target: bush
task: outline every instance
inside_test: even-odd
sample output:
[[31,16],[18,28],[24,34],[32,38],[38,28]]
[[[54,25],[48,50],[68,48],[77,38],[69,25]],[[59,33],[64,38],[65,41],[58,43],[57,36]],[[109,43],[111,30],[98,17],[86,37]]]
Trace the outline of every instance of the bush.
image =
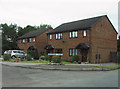
[[45,56],[41,56],[40,59],[45,60]]
[[26,57],[27,61],[33,60],[32,59],[31,54],[30,56],[28,53]]
[[49,56],[47,55],[45,55],[45,59],[46,61],[49,60]]
[[72,57],[73,62],[74,61],[78,61],[77,62],[79,61],[79,57],[76,55]]
[[53,57],[52,59],[53,63],[60,63],[60,57],[58,55],[57,57]]
[[4,54],[3,57],[5,61],[8,60],[10,60],[11,56],[7,54]]
[[39,59],[38,52],[37,50],[31,50],[26,53],[32,56],[31,57],[35,59]]

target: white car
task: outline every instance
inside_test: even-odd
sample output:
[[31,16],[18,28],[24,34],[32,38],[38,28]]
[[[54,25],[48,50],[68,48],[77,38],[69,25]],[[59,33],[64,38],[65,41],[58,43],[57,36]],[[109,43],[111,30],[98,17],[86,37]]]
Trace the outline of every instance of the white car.
[[27,54],[22,50],[7,50],[3,53],[5,54],[9,54],[11,57],[11,58],[15,59],[16,58],[25,58],[25,57]]

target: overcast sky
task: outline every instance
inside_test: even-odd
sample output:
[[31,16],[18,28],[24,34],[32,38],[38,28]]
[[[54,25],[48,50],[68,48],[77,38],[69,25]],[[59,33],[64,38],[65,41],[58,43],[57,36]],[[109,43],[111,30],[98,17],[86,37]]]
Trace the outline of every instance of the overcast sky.
[[102,15],[107,15],[113,24],[117,31],[118,29],[118,1],[120,0],[0,0],[0,23],[9,23],[7,24],[13,23],[13,24],[15,23],[20,26],[24,27],[27,25],[33,25],[31,26],[37,25],[37,26],[41,24],[49,24],[53,26],[54,28],[63,23],[79,20],[87,18],[89,18]]

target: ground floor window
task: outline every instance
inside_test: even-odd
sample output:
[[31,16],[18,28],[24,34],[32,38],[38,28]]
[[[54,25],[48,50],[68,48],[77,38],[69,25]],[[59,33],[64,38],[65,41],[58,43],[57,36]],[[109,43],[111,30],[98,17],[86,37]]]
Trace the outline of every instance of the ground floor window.
[[55,53],[62,53],[62,49],[55,49]]
[[69,49],[69,56],[72,56],[77,55],[77,49]]

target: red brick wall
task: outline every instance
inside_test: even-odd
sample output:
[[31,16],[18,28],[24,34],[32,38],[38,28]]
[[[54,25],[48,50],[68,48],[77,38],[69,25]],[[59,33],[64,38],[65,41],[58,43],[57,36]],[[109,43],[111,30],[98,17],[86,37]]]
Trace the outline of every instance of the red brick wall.
[[[112,26],[107,18],[105,18],[97,24],[92,28],[91,29],[91,59],[94,64],[96,59],[95,56],[96,54],[100,54],[101,56],[101,61],[104,62],[109,62],[111,60],[110,57],[110,52],[116,52],[117,50],[117,34],[113,27]],[[99,61],[98,59],[97,61]]]
[[36,41],[35,42],[31,41],[33,42],[27,42],[27,38],[24,40],[26,40],[25,43],[21,43],[21,38],[19,41],[18,39],[18,44],[17,44],[22,50],[23,48],[26,53],[27,51],[27,49],[31,46],[37,46],[35,47],[39,50],[38,51],[39,56],[41,52],[44,53],[45,49],[44,51],[44,46],[47,45],[47,37],[46,33],[52,30],[50,29],[46,31],[45,32],[38,36],[36,36]]
[[[55,38],[55,34],[52,35],[52,40],[49,39],[49,34],[48,37],[48,44],[50,44],[54,46],[56,50],[56,48],[61,48],[63,51],[63,58],[67,60],[69,60],[73,57],[71,56],[69,56],[69,50],[70,48],[74,48],[80,43],[85,43],[89,44],[89,30],[87,30],[87,37],[83,37],[83,30],[79,30],[78,33],[78,38],[69,38],[69,32],[67,32],[63,33],[63,39],[57,39]],[[78,49],[78,54],[80,58],[81,61],[81,56],[79,51]]]

